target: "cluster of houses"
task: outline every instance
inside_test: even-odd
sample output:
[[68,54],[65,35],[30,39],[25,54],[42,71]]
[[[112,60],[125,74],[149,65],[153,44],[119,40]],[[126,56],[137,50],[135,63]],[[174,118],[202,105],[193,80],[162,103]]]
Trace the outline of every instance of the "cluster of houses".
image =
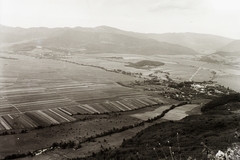
[[[186,86],[187,82],[184,84],[184,82],[183,81],[183,85],[169,83],[168,86],[161,89],[157,89],[154,91],[158,91],[159,95],[161,95],[166,98],[170,98],[183,101],[190,101],[195,98],[200,96],[205,98],[209,98],[217,96],[223,94],[227,94],[234,93],[234,91],[230,90],[230,89],[215,83],[209,82],[192,82]],[[151,91],[149,90],[153,91],[154,89],[152,88],[148,90]]]

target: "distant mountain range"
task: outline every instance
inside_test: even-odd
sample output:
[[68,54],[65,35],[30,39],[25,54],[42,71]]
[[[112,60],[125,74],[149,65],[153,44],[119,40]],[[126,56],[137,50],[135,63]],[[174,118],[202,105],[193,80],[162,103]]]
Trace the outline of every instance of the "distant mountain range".
[[76,28],[46,28],[42,27],[25,29],[26,28],[16,28],[0,25],[0,33],[1,37],[0,40],[1,46],[7,45],[8,49],[17,51],[20,50],[29,50],[33,49],[37,46],[39,46],[56,49],[59,48],[66,49],[71,48],[71,50],[82,51],[86,53],[121,53],[150,54],[185,55],[195,55],[201,53],[207,54],[216,52],[225,47],[225,49],[235,41],[233,39],[212,35],[192,33],[176,33],[154,34],[148,34],[125,31],[110,27],[103,26],[92,28],[74,27]]
[[201,57],[201,60],[206,62],[213,63],[219,63],[226,64],[239,65],[240,63],[240,40],[236,40],[229,43],[218,49],[218,51],[212,54],[211,54],[204,56]]

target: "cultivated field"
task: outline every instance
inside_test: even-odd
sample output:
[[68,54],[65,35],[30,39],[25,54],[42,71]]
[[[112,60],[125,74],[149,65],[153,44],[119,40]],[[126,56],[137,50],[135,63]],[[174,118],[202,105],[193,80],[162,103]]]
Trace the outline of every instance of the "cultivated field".
[[[72,55],[63,59],[48,59],[36,58],[34,54],[29,52],[28,56],[2,53],[1,55],[0,90],[0,130],[6,130],[24,128],[30,128],[53,125],[75,121],[72,115],[81,114],[100,114],[112,112],[119,112],[133,110],[147,106],[157,104],[162,102],[155,98],[133,89],[121,86],[116,82],[129,82],[149,78],[156,76],[163,79],[167,76],[178,81],[185,81],[190,80],[198,81],[217,80],[224,84],[228,83],[224,77],[228,75],[238,74],[234,68],[219,67],[217,71],[218,64],[208,64],[204,62],[196,61],[194,56],[155,56],[149,57],[136,55],[118,54],[114,56],[110,54],[98,54],[88,55],[84,54],[76,55]],[[146,59],[165,63],[158,67],[135,68],[128,65],[134,63]],[[143,115],[134,115],[145,119],[157,113],[150,113]],[[228,76],[228,79],[232,77]]]
[[130,81],[135,79],[133,77],[106,71],[95,67],[78,65],[67,62],[48,59],[37,59],[33,57],[17,55],[10,55],[11,58],[3,60],[6,65],[2,66],[2,70],[1,74],[3,85],[0,91],[0,130],[22,129],[42,127],[59,124],[67,122],[71,122],[77,120],[71,116],[78,114],[100,114],[112,112],[120,112],[138,109],[144,107],[163,103],[155,98],[146,95],[129,88],[123,87],[115,83],[118,81]]
[[[53,107],[50,102],[44,101],[45,108],[41,107],[41,110],[31,111],[36,109],[34,108],[23,107],[19,105],[15,108],[20,108],[15,111],[21,113],[14,113],[10,114],[8,113],[4,115],[0,116],[0,130],[21,129],[37,128],[47,126],[55,125],[67,122],[72,122],[77,119],[71,116],[78,114],[83,115],[100,114],[114,112],[123,112],[137,109],[148,106],[151,106],[163,103],[159,100],[152,98],[145,98],[131,99],[124,99],[117,101],[111,101],[100,103],[95,103],[78,105],[78,104],[73,105],[67,104],[68,101],[64,101],[59,100],[59,105],[56,100]],[[27,105],[34,106],[34,101]],[[40,104],[36,103],[37,107]],[[11,107],[6,107],[10,110]],[[23,106],[27,106],[24,103]],[[63,107],[58,107],[61,106]]]

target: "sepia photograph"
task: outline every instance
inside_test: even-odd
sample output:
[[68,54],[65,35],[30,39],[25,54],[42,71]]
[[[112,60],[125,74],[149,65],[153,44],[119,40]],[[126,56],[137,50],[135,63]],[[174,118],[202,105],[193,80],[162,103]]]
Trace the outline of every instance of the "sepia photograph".
[[240,0],[234,0],[0,0],[0,160],[16,159],[21,160],[240,160],[240,8]]

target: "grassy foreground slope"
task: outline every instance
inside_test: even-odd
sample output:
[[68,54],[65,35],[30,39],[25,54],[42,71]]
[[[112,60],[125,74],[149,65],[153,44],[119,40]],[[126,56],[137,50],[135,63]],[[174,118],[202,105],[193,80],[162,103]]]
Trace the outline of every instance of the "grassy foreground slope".
[[[169,121],[154,125],[138,133],[136,136],[129,140],[123,141],[121,148],[99,153],[98,154],[88,158],[89,159],[142,159],[146,160],[159,159],[164,159],[164,153],[168,159],[172,159],[169,150],[170,145],[173,153],[174,152],[175,159],[180,159],[180,153],[182,159],[186,159],[190,156],[199,159],[204,159],[207,157],[206,152],[202,152],[204,148],[201,144],[201,142],[205,143],[215,154],[220,150],[224,151],[235,142],[239,142],[240,140],[234,137],[234,133],[240,130],[240,124],[239,126],[240,116],[236,113],[240,108],[240,97],[239,94],[229,95],[218,98],[205,105],[202,110],[204,114],[200,115],[191,115],[179,121]],[[180,134],[178,135],[181,152],[178,151],[177,133]],[[219,103],[220,100],[223,103]]]

